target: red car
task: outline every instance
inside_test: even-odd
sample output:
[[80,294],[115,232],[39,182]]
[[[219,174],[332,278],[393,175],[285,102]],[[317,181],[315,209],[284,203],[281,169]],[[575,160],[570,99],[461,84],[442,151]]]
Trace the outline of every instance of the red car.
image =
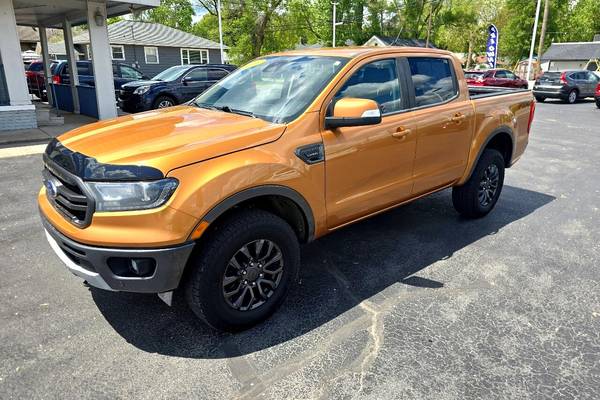
[[528,83],[526,80],[522,79],[510,71],[502,69],[490,69],[492,70],[480,71],[468,71],[464,73],[467,75],[467,84],[473,86],[489,86],[502,87],[519,88],[528,89]]
[[[46,88],[44,82],[44,78],[43,65],[42,61],[33,61],[26,70],[26,74],[29,91],[30,94],[33,94],[44,101],[47,101],[47,97]],[[54,69],[57,63],[52,61],[50,69],[50,76],[54,71]]]
[[595,91],[595,99],[596,105],[599,109],[600,107],[600,83],[599,83],[596,88]]

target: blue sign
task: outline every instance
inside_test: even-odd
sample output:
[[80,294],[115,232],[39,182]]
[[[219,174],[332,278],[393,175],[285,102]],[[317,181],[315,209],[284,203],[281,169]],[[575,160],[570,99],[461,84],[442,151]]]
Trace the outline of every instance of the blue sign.
[[492,24],[488,28],[488,38],[486,47],[486,51],[487,63],[489,68],[496,68],[497,61],[498,45],[498,41],[499,35],[498,30],[496,26]]

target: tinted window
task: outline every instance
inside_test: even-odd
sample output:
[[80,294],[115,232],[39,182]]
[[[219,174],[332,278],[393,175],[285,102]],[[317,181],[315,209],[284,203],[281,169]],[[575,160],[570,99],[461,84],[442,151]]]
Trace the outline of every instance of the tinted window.
[[410,67],[415,93],[417,107],[427,105],[442,103],[455,97],[458,92],[449,60],[441,58],[424,58],[409,58],[408,60]]
[[511,79],[515,79],[517,78],[516,75],[509,71],[506,71],[505,74],[506,74],[506,78]]
[[[93,75],[91,64],[85,63],[79,63],[78,61],[77,66],[78,75],[84,75],[89,76]],[[65,63],[64,73],[63,71],[64,76],[69,74],[69,65]]]
[[38,72],[43,70],[43,63],[31,63],[28,69],[28,71]]
[[503,78],[507,78],[507,75],[505,71],[498,71],[495,73],[495,77],[498,78],[502,79]]
[[135,69],[128,66],[122,65],[120,66],[122,78],[133,79],[140,79],[142,78],[142,74],[138,71]]
[[378,61],[367,64],[362,67],[352,75],[336,95],[336,99],[347,97],[369,99],[376,101],[384,114],[400,110],[402,109],[401,94],[396,65],[396,61],[392,59]]
[[219,80],[224,77],[228,74],[228,72],[222,69],[215,68],[211,68],[209,69],[208,70],[208,79],[212,81],[213,80]]
[[193,70],[186,75],[186,79],[188,80],[197,81],[204,81],[208,80],[207,68],[198,68]]

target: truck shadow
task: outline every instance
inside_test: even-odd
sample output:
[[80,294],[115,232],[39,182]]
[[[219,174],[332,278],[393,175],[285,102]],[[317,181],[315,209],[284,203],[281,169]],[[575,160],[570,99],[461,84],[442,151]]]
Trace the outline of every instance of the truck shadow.
[[[144,351],[180,357],[199,358],[215,358],[234,357],[251,353],[291,340],[329,322],[354,309],[360,302],[380,293],[392,285],[409,285],[411,290],[438,290],[444,284],[414,275],[439,260],[450,258],[454,253],[487,236],[496,234],[502,228],[525,217],[554,200],[553,196],[505,185],[501,198],[494,211],[482,220],[467,220],[460,217],[453,211],[449,190],[444,191],[337,231],[303,247],[301,279],[279,311],[267,321],[238,335],[217,332],[202,324],[180,300],[170,309],[154,295],[106,292],[98,289],[90,289],[94,300],[103,316],[119,334],[131,344]],[[479,268],[479,265],[464,265],[465,269]]]

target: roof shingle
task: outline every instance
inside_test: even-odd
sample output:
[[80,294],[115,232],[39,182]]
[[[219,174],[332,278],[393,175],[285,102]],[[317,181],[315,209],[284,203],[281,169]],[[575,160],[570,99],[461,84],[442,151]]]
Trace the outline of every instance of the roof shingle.
[[587,60],[600,58],[600,41],[598,42],[581,42],[559,43],[553,43],[543,55],[542,54],[541,60]]
[[[219,49],[219,43],[176,29],[157,23],[124,20],[108,25],[108,30],[109,42],[112,44],[156,46],[191,48],[214,49]],[[74,44],[85,44],[89,43],[89,35],[87,31],[74,38]],[[229,49],[225,45],[223,49]]]

